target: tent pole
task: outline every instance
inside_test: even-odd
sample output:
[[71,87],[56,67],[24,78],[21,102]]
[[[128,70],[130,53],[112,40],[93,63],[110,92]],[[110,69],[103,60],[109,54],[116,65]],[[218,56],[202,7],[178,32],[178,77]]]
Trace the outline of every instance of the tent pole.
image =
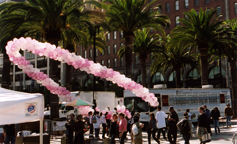
[[41,117],[40,122],[40,144],[43,144],[43,125],[44,127],[43,123],[43,119]]

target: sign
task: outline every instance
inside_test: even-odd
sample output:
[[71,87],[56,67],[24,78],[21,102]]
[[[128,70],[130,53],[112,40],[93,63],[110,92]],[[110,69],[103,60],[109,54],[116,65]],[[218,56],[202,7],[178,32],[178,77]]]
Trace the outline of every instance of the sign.
[[34,102],[30,103],[26,103],[25,106],[25,116],[37,116],[38,115],[38,111],[37,102]]

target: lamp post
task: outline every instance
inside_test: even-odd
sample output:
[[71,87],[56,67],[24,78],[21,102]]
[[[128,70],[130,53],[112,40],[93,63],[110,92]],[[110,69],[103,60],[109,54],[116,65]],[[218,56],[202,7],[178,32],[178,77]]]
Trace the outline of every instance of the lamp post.
[[[93,47],[93,60],[95,64],[96,62],[96,34],[98,29],[98,35],[99,33],[99,27],[100,26],[96,25],[93,27],[95,28],[94,32]],[[94,106],[93,106],[95,110],[96,106],[95,96],[96,82],[96,78],[97,77],[93,76],[93,102]]]

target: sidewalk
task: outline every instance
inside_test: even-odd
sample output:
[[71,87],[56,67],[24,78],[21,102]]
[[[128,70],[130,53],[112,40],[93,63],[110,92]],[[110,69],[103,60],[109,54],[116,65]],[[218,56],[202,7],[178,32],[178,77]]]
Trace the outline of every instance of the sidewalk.
[[[207,144],[232,144],[232,140],[233,134],[237,134],[237,120],[233,120],[232,123],[232,128],[226,128],[225,124],[224,126],[223,124],[225,123],[220,123],[220,129],[221,133],[219,134],[215,134],[214,131],[215,131],[213,127],[212,130],[213,134],[212,137],[212,141],[209,143]],[[85,133],[86,144],[110,144],[108,139],[101,140],[89,139],[89,134]],[[190,143],[191,144],[200,144],[195,132],[193,132],[193,138],[191,138]],[[55,139],[51,139],[51,144],[61,144],[61,139],[60,139],[56,137]],[[143,132],[143,144],[148,144],[147,136],[147,132]],[[178,135],[177,144],[184,144],[184,142],[181,136],[178,131]],[[170,143],[166,140],[162,139],[163,136],[161,136],[161,144],[168,144]],[[125,141],[125,144],[131,144],[131,138],[128,133],[128,140]],[[119,139],[116,139],[116,144],[119,144]],[[151,144],[157,144],[156,142],[152,140]],[[102,137],[101,133],[100,136],[101,137]],[[195,129],[196,131],[196,128]]]

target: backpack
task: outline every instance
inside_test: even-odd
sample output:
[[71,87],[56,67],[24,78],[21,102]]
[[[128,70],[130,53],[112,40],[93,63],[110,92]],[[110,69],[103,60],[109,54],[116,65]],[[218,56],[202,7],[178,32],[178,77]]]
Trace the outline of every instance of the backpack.
[[92,119],[92,123],[97,123],[97,120],[96,116],[93,116]]
[[132,132],[134,136],[138,134],[139,134],[139,130],[137,126],[137,124],[133,124],[132,128]]
[[190,129],[189,127],[189,123],[188,120],[183,120],[183,121],[179,123],[179,127],[181,135],[182,134],[188,134]]

